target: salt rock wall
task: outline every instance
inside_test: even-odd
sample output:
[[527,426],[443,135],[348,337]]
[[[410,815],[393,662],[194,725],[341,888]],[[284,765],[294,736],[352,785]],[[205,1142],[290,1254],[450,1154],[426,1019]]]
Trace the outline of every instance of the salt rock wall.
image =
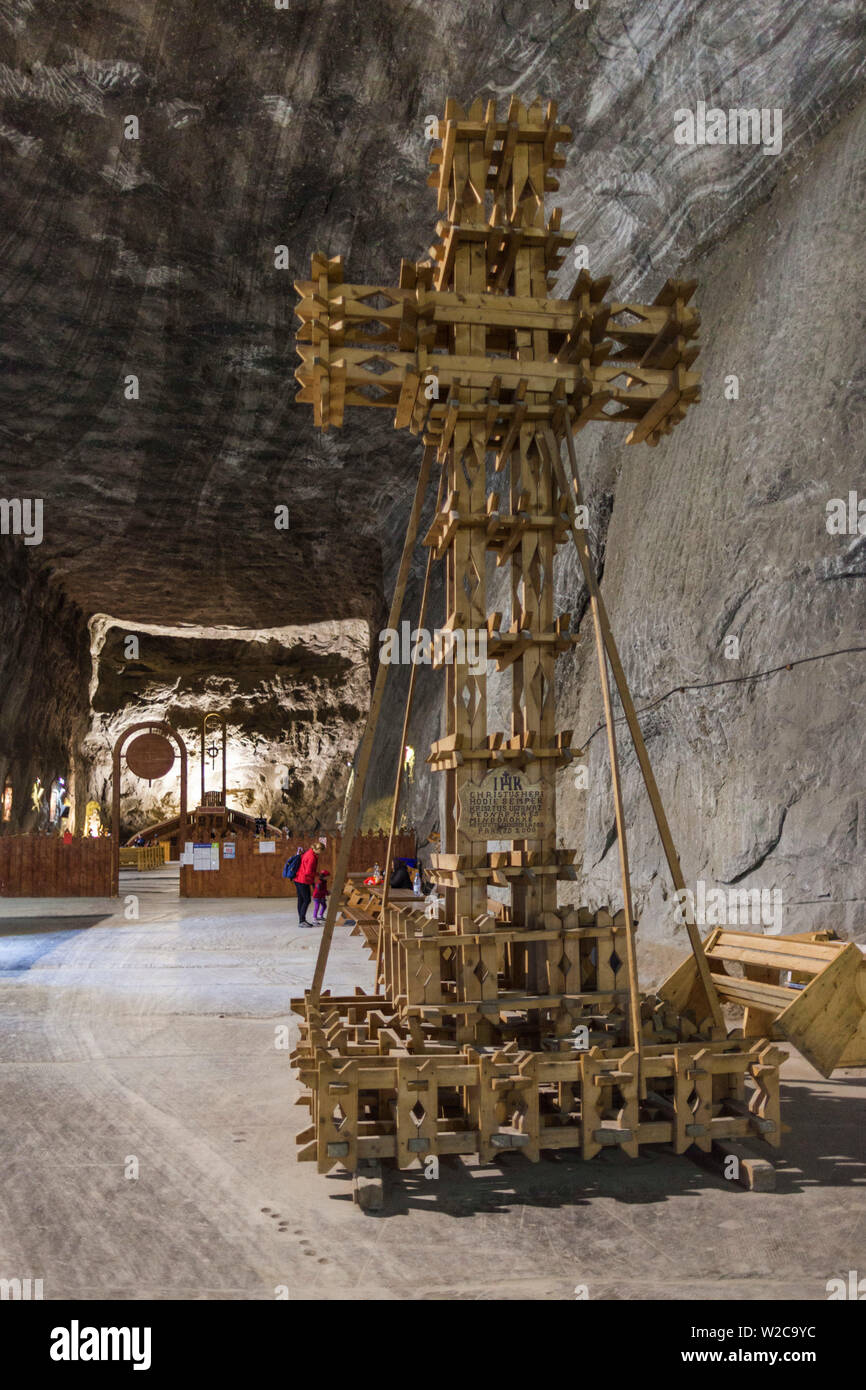
[[[38,568],[19,538],[0,537],[3,560],[0,596],[0,791],[12,780],[11,819],[1,825],[10,834],[46,828],[51,785],[62,777],[70,789],[80,791],[82,784],[78,745],[89,723],[87,699],[89,670],[88,632],[83,615]],[[33,791],[38,777],[45,795],[34,804]]]
[[[45,537],[39,555],[66,594],[11,580],[2,738],[24,781],[36,774],[35,737],[53,743],[43,780],[59,767],[84,708],[83,615],[120,612],[139,623],[269,625],[351,619],[383,626],[417,467],[417,443],[375,412],[348,412],[345,430],[322,435],[294,398],[294,278],[306,279],[312,250],[343,256],[348,280],[396,283],[400,257],[426,256],[436,218],[423,125],[447,99],[553,97],[576,135],[556,198],[597,274],[612,273],[615,294],[652,297],[668,274],[700,275],[705,400],[657,451],[624,449],[620,432],[586,432],[579,442],[604,590],[638,697],[848,644],[862,628],[862,553],[856,538],[829,537],[822,525],[824,497],[857,485],[860,321],[862,166],[856,142],[865,83],[861,8],[855,0],[644,4],[644,0],[593,0],[584,12],[568,0],[384,0],[166,6],[130,0],[117,8],[12,0],[0,6],[0,198],[9,251],[3,265],[3,495],[45,497]],[[670,697],[644,722],[688,875],[744,885],[779,875],[788,926],[827,920],[861,931],[858,657],[834,657],[769,680]],[[339,762],[366,696],[337,697],[345,672],[318,686],[288,679],[283,716],[264,666],[258,684],[234,698],[228,674],[213,694],[232,707],[237,754],[255,737],[251,706],[266,715],[269,757],[282,769],[292,709],[307,709],[286,765],[304,767],[287,811],[313,813],[308,788],[318,781],[323,819],[340,799]],[[116,690],[101,667],[89,748],[89,791],[104,794],[109,743],[128,715],[172,712],[190,733],[210,696],[191,646]],[[589,744],[589,789],[562,782],[562,833],[582,850],[583,897],[616,900],[618,889],[600,737]],[[674,145],[675,111],[701,102],[782,110],[783,150]],[[671,935],[661,862],[628,753],[623,753],[635,877],[646,937]],[[406,811],[424,833],[438,818],[437,789],[422,760],[439,723],[438,689],[422,671],[409,742],[417,751]],[[395,670],[369,788],[381,819],[398,761],[405,671]],[[590,650],[562,665],[562,720],[586,738],[599,721]],[[584,628],[585,595],[570,560],[562,562],[559,604]],[[256,782],[241,767],[235,783],[271,806],[282,775]],[[405,609],[416,615],[421,567],[416,564]],[[724,402],[721,382],[738,373],[740,400]],[[721,655],[725,635],[741,637],[737,663]],[[506,707],[505,688],[491,688],[491,717]],[[128,113],[141,122],[138,140],[124,138]],[[575,267],[565,266],[557,288],[569,292]],[[442,613],[436,578],[429,626]],[[280,507],[289,508],[289,530],[274,525]]]
[[[787,932],[829,928],[866,940],[866,896],[863,696],[866,689],[866,541],[861,534],[829,534],[826,503],[857,490],[866,499],[862,291],[866,237],[866,106],[862,106],[818,145],[804,165],[723,242],[690,267],[700,282],[703,400],[656,450],[624,447],[608,427],[603,441],[579,449],[594,519],[594,552],[604,556],[603,592],[638,709],[680,686],[725,681],[716,687],[670,694],[641,721],[690,886],[778,890],[784,913],[774,928]],[[566,773],[559,788],[560,834],[583,851],[582,895],[592,903],[621,898],[603,734],[587,749],[588,791],[579,793]],[[625,736],[621,741],[631,858],[647,933],[679,943],[664,885],[669,882],[634,756]],[[582,743],[601,719],[590,622],[584,618],[582,648],[560,669],[560,717]],[[571,555],[560,570],[561,608],[585,601]],[[739,400],[726,400],[725,386],[732,374],[738,380]],[[781,666],[787,669],[760,680],[742,678]]]

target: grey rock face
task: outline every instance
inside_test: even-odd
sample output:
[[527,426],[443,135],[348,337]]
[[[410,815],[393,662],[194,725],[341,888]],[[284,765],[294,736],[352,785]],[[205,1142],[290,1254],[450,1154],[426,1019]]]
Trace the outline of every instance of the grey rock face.
[[[653,706],[641,721],[689,881],[781,891],[784,932],[828,927],[866,937],[866,899],[861,830],[866,604],[857,536],[829,534],[827,504],[856,490],[865,498],[862,342],[863,204],[865,109],[859,109],[813,152],[808,167],[779,187],[769,202],[693,267],[701,283],[703,402],[658,450],[630,450],[609,439],[581,451],[590,496],[615,473],[614,505],[606,530],[603,590],[638,707]],[[596,901],[618,898],[616,852],[607,842],[612,819],[602,735],[588,750],[589,792],[579,795],[564,775],[560,790],[561,829],[584,850],[584,892]],[[636,764],[624,735],[622,745],[632,860],[648,932],[660,932],[670,916],[660,888],[667,878]],[[561,671],[560,712],[582,742],[601,719],[590,639]],[[739,400],[725,399],[730,374],[738,378]],[[781,667],[757,681],[741,678]]]
[[[29,564],[21,540],[2,536],[0,543],[5,549],[0,596],[0,708],[0,790],[9,782],[12,789],[11,819],[2,826],[12,832],[41,830],[45,827],[50,806],[50,790],[58,777],[73,787],[76,774],[76,751],[89,725],[87,692],[90,663],[86,627],[79,609]],[[45,793],[34,800],[37,778]]]

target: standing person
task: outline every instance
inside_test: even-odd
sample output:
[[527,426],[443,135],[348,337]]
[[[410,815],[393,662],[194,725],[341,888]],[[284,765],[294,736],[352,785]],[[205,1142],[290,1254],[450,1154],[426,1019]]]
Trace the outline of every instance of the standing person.
[[329,873],[326,869],[317,876],[313,889],[314,911],[313,915],[314,921],[325,920],[328,894],[328,883]]
[[410,890],[412,887],[412,881],[410,877],[408,869],[404,861],[400,860],[396,865],[390,879],[390,888],[394,890]]
[[323,847],[322,842],[318,840],[303,854],[299,868],[295,876],[295,883],[297,891],[299,922],[299,926],[312,927],[313,923],[306,921],[306,915],[311,899],[312,886],[315,882],[318,870],[318,856]]
[[301,895],[296,880],[296,876],[299,869],[303,856],[303,846],[298,846],[294,855],[289,858],[284,865],[282,873],[284,878],[287,878],[294,883],[296,890],[296,895],[299,914],[300,919]]

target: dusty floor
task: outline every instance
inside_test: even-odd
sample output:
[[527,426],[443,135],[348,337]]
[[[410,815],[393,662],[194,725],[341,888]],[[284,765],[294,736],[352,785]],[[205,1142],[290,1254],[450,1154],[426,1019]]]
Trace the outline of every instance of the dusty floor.
[[[275,1047],[275,1028],[288,1021],[287,1000],[310,980],[318,934],[297,929],[295,913],[271,901],[178,902],[176,869],[123,877],[119,902],[76,900],[5,900],[0,906],[0,1278],[43,1278],[45,1299],[273,1299],[284,1285],[292,1298],[573,1298],[579,1285],[594,1299],[825,1299],[827,1279],[854,1269],[866,1275],[866,1074],[825,1082],[798,1058],[785,1066],[784,1117],[790,1126],[776,1194],[747,1193],[684,1158],[654,1151],[635,1161],[608,1152],[586,1166],[565,1157],[531,1166],[517,1155],[488,1168],[446,1160],[435,1183],[416,1173],[389,1176],[386,1210],[366,1217],[353,1204],[347,1175],[318,1176],[313,1165],[294,1163],[294,1135],[307,1122],[285,1051]],[[337,936],[327,983],[336,988],[367,983],[370,968],[356,940]],[[138,896],[139,920],[124,919],[124,897]]]

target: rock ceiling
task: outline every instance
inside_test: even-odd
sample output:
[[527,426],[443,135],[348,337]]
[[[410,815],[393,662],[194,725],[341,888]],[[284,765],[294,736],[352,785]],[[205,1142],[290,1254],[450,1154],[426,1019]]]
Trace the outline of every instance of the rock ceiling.
[[[42,496],[46,537],[29,561],[48,567],[85,614],[109,612],[126,621],[268,626],[379,614],[417,461],[416,441],[366,417],[337,435],[316,436],[308,411],[294,408],[293,279],[305,276],[312,249],[344,254],[354,279],[397,276],[400,256],[423,257],[436,219],[427,179],[423,116],[440,111],[445,97],[554,95],[577,137],[563,181],[564,219],[589,247],[594,268],[610,270],[620,292],[660,283],[690,250],[712,240],[773,185],[785,163],[841,117],[862,90],[855,4],[787,5],[784,25],[761,3],[647,6],[640,0],[608,0],[581,13],[569,0],[409,3],[294,0],[287,9],[229,0],[193,5],[125,0],[115,6],[6,0],[0,6],[0,158],[2,162],[2,479],[4,496]],[[673,110],[702,98],[784,108],[785,144],[779,159],[755,150],[679,150],[672,144]],[[289,506],[289,531],[274,529],[277,506]],[[288,270],[274,268],[276,245],[288,247]]]

